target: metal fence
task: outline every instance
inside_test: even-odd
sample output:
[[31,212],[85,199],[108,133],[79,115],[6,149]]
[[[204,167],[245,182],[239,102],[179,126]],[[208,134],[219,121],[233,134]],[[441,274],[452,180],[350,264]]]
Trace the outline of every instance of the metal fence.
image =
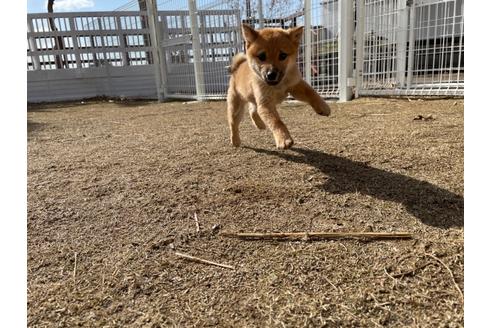
[[360,21],[356,42],[362,45],[360,53],[355,55],[364,63],[358,70],[358,94],[363,95],[437,95],[462,96],[464,91],[464,0],[413,0],[366,0],[357,2],[358,17]]
[[110,96],[207,99],[225,99],[229,78],[227,67],[235,54],[244,50],[239,24],[246,22],[258,28],[305,26],[305,33],[298,53],[298,63],[303,76],[323,97],[347,100],[353,96],[384,95],[432,95],[462,96],[464,88],[464,23],[463,0],[343,0],[302,1],[286,0],[277,1],[255,0],[168,0],[161,3],[157,12],[155,0],[148,0],[147,11],[131,11],[40,14],[29,14],[27,39],[28,101],[61,100],[101,95]]

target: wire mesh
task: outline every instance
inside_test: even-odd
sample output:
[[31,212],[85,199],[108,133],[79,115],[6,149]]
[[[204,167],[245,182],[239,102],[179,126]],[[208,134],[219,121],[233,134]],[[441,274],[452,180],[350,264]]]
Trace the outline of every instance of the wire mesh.
[[412,70],[407,73],[410,75],[408,87],[412,93],[429,94],[463,95],[464,83],[464,39],[463,18],[464,0],[440,2],[432,3],[421,1],[415,3],[415,21],[411,22],[415,37],[413,62],[411,66]]
[[462,96],[464,88],[464,40],[463,17],[463,0],[422,0],[412,1],[390,0],[365,0],[364,62],[362,87],[359,93],[363,95],[448,95]]
[[306,78],[307,72],[303,69],[309,59],[310,64],[310,78],[307,78],[315,90],[324,97],[338,97],[338,1],[326,0],[321,2],[313,1],[310,8],[305,8],[306,12],[311,9],[311,23],[306,22],[302,23],[305,25],[310,24],[309,33],[310,33],[311,53],[310,59],[303,55],[306,51],[307,45],[304,38],[301,47],[301,54],[299,60],[299,65],[304,77]]

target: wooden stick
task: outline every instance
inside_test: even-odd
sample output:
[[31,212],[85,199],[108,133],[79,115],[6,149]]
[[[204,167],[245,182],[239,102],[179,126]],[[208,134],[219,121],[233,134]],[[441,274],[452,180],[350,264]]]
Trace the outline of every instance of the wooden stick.
[[200,231],[200,227],[198,219],[196,212],[194,214],[194,218],[196,226],[196,232],[199,233]]
[[199,258],[186,254],[178,252],[175,252],[175,255],[179,257],[185,258],[190,260],[205,264],[213,265],[216,266],[233,270],[235,270],[236,269],[232,266],[215,262],[210,261]]
[[74,283],[76,282],[76,278],[77,266],[77,252],[75,252],[74,255],[74,262],[73,277]]
[[407,232],[385,233],[387,232],[296,232],[274,233],[237,232],[224,232],[220,235],[227,237],[246,239],[262,239],[285,240],[295,240],[318,239],[332,239],[355,238],[385,239],[405,239],[412,238],[412,234]]

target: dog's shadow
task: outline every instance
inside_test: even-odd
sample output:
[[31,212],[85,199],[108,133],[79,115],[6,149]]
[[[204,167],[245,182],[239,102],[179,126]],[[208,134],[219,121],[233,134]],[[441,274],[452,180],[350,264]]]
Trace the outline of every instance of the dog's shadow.
[[335,194],[340,194],[357,192],[371,196],[381,200],[397,202],[405,206],[406,210],[427,225],[443,228],[458,227],[463,227],[464,217],[464,200],[462,196],[456,194],[424,181],[419,180],[403,175],[389,172],[369,166],[365,164],[314,150],[295,148],[290,149],[299,155],[295,155],[288,152],[273,151],[248,147],[243,147],[256,152],[276,156],[292,162],[307,164],[317,169],[329,178],[321,187],[323,191]]

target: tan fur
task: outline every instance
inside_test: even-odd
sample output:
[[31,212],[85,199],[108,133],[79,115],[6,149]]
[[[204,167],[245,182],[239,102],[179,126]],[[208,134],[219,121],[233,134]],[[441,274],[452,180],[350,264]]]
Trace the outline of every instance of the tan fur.
[[299,27],[286,30],[269,28],[258,31],[243,23],[242,29],[244,38],[246,42],[246,54],[239,54],[234,57],[230,69],[232,73],[230,80],[227,99],[227,109],[231,143],[235,146],[240,146],[239,127],[246,105],[249,104],[249,113],[254,125],[260,129],[269,128],[273,133],[277,148],[282,149],[290,148],[293,144],[293,140],[287,128],[281,119],[275,107],[284,100],[289,93],[295,98],[308,103],[316,113],[326,116],[330,115],[330,108],[322,98],[302,78],[296,63],[296,59],[300,40],[304,28]]
[[239,53],[233,57],[231,65],[229,68],[229,72],[232,73],[236,71],[239,66],[240,65],[247,60],[246,55],[243,53]]

